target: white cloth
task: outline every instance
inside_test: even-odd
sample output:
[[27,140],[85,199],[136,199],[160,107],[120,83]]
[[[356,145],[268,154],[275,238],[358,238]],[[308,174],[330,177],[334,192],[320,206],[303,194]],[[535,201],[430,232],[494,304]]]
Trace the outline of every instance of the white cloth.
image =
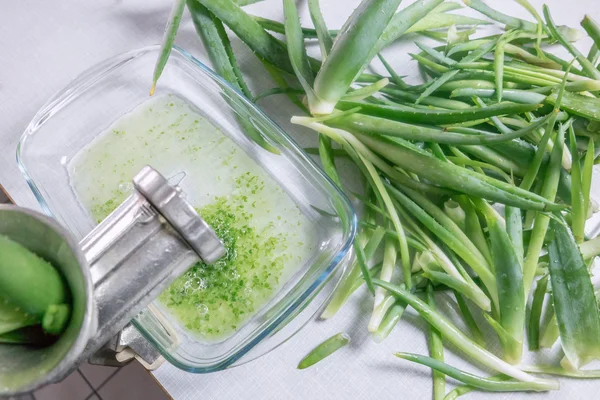
[[[276,350],[256,361],[237,368],[207,375],[195,375],[183,372],[166,363],[153,373],[175,400],[200,399],[396,399],[418,400],[431,398],[431,381],[429,369],[394,358],[393,351],[406,351],[427,354],[423,332],[424,324],[411,313],[405,317],[389,338],[382,344],[375,344],[367,335],[367,317],[372,306],[365,293],[359,291],[332,321],[312,321],[297,335]],[[160,42],[171,4],[170,0],[98,0],[90,1],[56,0],[51,1],[29,0],[0,2],[0,50],[0,150],[0,181],[18,204],[37,209],[37,204],[20,173],[15,162],[15,150],[20,136],[30,119],[54,92],[58,91],[85,69],[115,54]],[[597,399],[600,395],[600,381],[568,380],[561,379],[561,391],[541,395],[509,394],[470,394],[470,399],[517,399],[522,398],[555,399]],[[546,0],[557,23],[578,26],[585,12],[600,21],[599,0]],[[307,352],[323,340],[340,331],[346,331],[352,338],[352,344],[312,368],[302,371],[294,369],[298,362]],[[282,96],[265,100],[261,104],[268,114],[303,143],[315,143],[315,135],[290,126],[288,120],[294,109]],[[263,90],[273,86],[266,72],[240,41],[234,38],[233,45],[242,68],[254,90]],[[321,0],[324,16],[331,28],[339,28],[360,0]],[[207,58],[187,14],[176,42],[205,62]],[[413,47],[411,42],[394,45],[394,50],[386,52],[387,57],[401,74],[417,74],[416,63],[409,60],[406,50]],[[266,0],[247,8],[254,13],[282,20],[281,0]],[[514,2],[505,0],[487,0],[492,6],[515,15],[526,17],[527,13]],[[452,364],[476,371],[457,356],[450,345],[446,358]],[[310,26],[305,0],[299,0],[303,25]],[[590,40],[581,41],[581,49],[589,49]],[[543,0],[530,0],[540,11]],[[412,2],[405,0],[403,6]]]

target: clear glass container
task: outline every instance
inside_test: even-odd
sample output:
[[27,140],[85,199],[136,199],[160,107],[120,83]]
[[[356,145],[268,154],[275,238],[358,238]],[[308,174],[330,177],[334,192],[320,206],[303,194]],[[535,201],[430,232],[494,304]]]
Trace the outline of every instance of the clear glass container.
[[[231,336],[217,343],[207,343],[194,339],[171,316],[152,305],[135,318],[134,324],[146,338],[152,342],[166,359],[179,368],[196,373],[215,371],[246,362],[271,350],[289,338],[305,324],[325,302],[328,291],[320,291],[325,286],[334,287],[339,279],[338,268],[349,255],[356,228],[356,219],[350,202],[290,137],[252,103],[211,70],[182,49],[174,48],[157,88],[157,92],[174,94],[187,101],[257,162],[291,197],[315,227],[315,250],[298,271],[253,317]],[[20,168],[43,210],[62,224],[80,241],[97,224],[80,202],[71,186],[66,166],[69,160],[116,120],[148,99],[148,90],[159,48],[154,46],[122,54],[105,61],[85,72],[48,102],[36,115],[23,135],[17,150],[17,160]],[[267,152],[246,137],[236,122],[241,117],[256,127],[274,147],[281,151],[279,155]]]

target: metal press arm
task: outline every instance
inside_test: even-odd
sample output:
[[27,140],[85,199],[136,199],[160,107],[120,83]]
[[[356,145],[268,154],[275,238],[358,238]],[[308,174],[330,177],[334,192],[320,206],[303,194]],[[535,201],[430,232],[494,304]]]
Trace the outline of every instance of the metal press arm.
[[98,317],[98,329],[90,341],[84,354],[86,358],[108,341],[176,279],[191,266],[201,260],[208,264],[215,262],[225,254],[224,246],[214,232],[196,212],[183,196],[179,188],[173,186],[157,171],[147,166],[133,178],[134,193],[79,243],[90,266]]

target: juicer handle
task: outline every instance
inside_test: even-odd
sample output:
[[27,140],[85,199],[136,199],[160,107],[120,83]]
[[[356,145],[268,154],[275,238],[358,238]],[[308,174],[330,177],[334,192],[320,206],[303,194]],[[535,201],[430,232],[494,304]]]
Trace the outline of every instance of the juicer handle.
[[133,179],[134,193],[80,242],[80,246],[90,266],[96,307],[98,327],[95,334],[88,343],[83,356],[88,357],[110,339],[189,267],[201,259],[208,264],[217,260],[225,254],[224,246],[213,231],[186,200],[178,187],[173,186],[159,173],[147,165]]

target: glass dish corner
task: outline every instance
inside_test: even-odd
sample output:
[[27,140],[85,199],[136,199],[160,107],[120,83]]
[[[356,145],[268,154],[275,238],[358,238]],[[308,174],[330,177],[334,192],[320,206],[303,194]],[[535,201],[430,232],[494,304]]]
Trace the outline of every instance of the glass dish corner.
[[[153,307],[144,310],[133,322],[143,335],[154,344],[165,358],[179,368],[196,373],[211,372],[244,363],[268,352],[287,340],[311,319],[329,297],[324,287],[333,288],[340,279],[331,279],[349,257],[357,222],[350,202],[297,144],[257,107],[215,73],[183,49],[175,47],[156,90],[181,96],[207,115],[229,137],[281,183],[302,209],[324,227],[319,241],[322,251],[295,276],[251,321],[249,329],[245,327],[221,344],[205,345],[195,343]],[[76,200],[63,167],[65,162],[88,143],[106,126],[148,98],[148,88],[159,47],[151,46],[112,57],[83,73],[42,107],[24,132],[17,149],[17,163],[43,210],[68,228],[80,241],[96,224]],[[246,137],[235,121],[237,117],[250,121],[281,154],[275,155],[267,152]]]

